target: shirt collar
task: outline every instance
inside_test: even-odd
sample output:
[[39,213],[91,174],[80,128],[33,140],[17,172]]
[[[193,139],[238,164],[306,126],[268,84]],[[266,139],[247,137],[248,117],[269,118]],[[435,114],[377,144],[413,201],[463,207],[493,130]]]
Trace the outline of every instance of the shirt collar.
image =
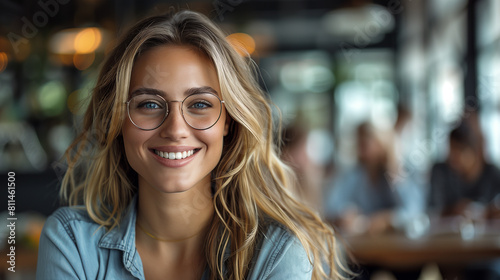
[[137,210],[137,196],[134,196],[129,205],[125,213],[122,217],[119,225],[107,232],[100,240],[98,246],[102,248],[119,250],[123,251],[123,263],[126,269],[130,271],[132,274],[141,279],[143,269],[141,260],[135,246],[135,229]]
[[99,247],[103,248],[112,249],[116,249],[120,250],[125,251],[135,250],[135,232],[136,214],[137,196],[134,196],[121,219],[120,224],[109,231],[102,237],[99,243]]

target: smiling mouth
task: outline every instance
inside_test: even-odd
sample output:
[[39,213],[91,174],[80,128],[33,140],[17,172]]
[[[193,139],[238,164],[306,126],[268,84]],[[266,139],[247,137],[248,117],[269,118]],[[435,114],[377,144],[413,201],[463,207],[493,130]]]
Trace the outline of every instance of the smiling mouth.
[[180,152],[166,152],[155,150],[154,151],[155,154],[163,158],[168,159],[175,160],[184,159],[191,156],[199,150],[200,149],[194,149],[192,150]]

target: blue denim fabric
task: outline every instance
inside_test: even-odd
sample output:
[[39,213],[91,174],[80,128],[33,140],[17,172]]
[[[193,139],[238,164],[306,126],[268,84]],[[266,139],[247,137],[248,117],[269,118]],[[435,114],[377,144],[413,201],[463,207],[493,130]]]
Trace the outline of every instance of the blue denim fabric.
[[[108,232],[90,219],[84,208],[71,208],[65,207],[58,210],[47,219],[40,240],[37,268],[37,279],[119,279],[123,280],[132,279],[145,279],[141,259],[135,247],[136,198],[134,199],[119,226]],[[252,267],[247,279],[259,280],[264,279],[284,279],[288,280],[297,279],[311,279],[312,268],[306,253],[298,239],[282,226],[277,223],[272,223],[265,231],[263,240],[259,244],[252,262]],[[202,280],[208,279],[208,269],[203,275]]]

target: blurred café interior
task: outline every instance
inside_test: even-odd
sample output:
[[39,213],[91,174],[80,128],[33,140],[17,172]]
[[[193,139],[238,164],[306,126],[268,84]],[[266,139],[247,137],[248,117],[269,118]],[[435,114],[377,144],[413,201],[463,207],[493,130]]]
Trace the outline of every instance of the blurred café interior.
[[[339,234],[346,256],[353,256],[353,268],[360,273],[356,279],[500,279],[500,88],[500,0],[341,0],[178,0],[113,0],[1,0],[0,5],[0,176],[2,182],[7,182],[8,171],[16,173],[16,214],[19,218],[17,233],[23,245],[18,254],[18,273],[15,278],[5,272],[5,253],[1,255],[1,279],[32,279],[36,263],[36,248],[44,219],[58,207],[58,187],[64,173],[63,153],[75,136],[102,61],[122,32],[139,19],[150,14],[185,8],[204,13],[225,30],[229,40],[242,55],[250,55],[259,67],[258,79],[281,113],[283,128],[281,146],[283,159],[297,171],[299,182],[298,197],[332,223]],[[1,199],[0,215],[4,221],[7,216],[7,197]],[[7,228],[0,229],[1,251],[6,250]]]

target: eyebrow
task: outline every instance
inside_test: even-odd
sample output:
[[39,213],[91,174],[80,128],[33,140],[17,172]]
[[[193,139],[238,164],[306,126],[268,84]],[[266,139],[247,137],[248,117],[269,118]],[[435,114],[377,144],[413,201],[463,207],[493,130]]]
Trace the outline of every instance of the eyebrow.
[[[166,92],[157,89],[141,87],[131,92],[130,97],[131,98],[142,94],[155,95],[159,95],[166,99]],[[184,93],[184,96],[188,96],[194,94],[200,93],[204,93],[208,92],[213,94],[218,95],[218,92],[216,90],[209,86],[203,86],[201,87],[195,87],[187,89]]]

